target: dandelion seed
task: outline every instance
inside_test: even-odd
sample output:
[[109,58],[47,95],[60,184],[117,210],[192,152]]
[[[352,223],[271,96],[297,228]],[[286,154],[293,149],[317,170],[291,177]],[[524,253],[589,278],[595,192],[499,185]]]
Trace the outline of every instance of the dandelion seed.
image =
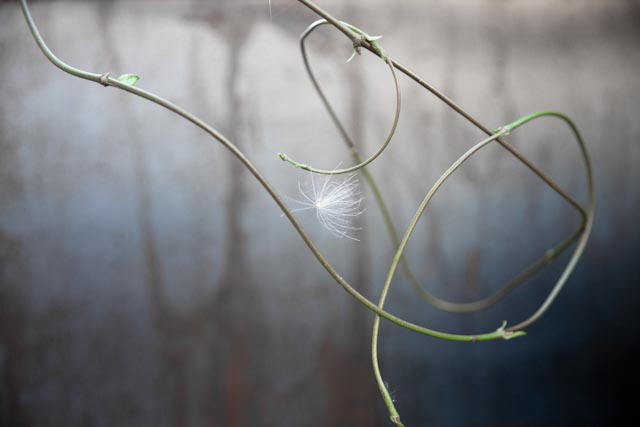
[[333,175],[327,175],[321,187],[315,183],[314,173],[310,173],[310,184],[304,188],[298,181],[298,188],[304,200],[293,200],[303,206],[291,211],[295,212],[309,210],[314,210],[317,218],[321,225],[333,235],[339,238],[345,237],[356,241],[360,241],[351,234],[362,228],[353,225],[355,219],[365,211],[361,207],[363,201],[359,187],[359,182],[356,172],[347,175],[340,181],[336,181]]

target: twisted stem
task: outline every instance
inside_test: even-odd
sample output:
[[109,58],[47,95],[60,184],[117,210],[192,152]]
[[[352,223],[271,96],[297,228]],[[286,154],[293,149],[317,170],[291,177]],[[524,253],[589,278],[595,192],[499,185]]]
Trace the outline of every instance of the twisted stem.
[[464,335],[447,333],[424,327],[407,321],[379,308],[349,284],[333,267],[320,251],[294,215],[286,205],[275,189],[250,160],[229,140],[221,133],[193,114],[167,100],[152,93],[109,77],[108,73],[100,74],[86,72],[70,66],[57,58],[47,46],[40,34],[31,16],[26,0],[18,0],[30,30],[40,49],[50,62],[64,71],[77,77],[92,81],[108,87],[113,87],[143,98],[179,115],[203,130],[218,141],[238,159],[259,182],[276,203],[290,222],[306,245],[323,267],[342,288],[361,304],[376,314],[399,326],[417,333],[441,339],[460,342],[470,342],[512,338],[526,335],[523,331],[506,332],[500,328],[495,331],[478,335]]
[[[558,247],[550,251],[549,256],[555,256],[558,251],[562,251],[570,246],[577,237],[582,235],[572,255],[563,272],[547,297],[535,313],[520,323],[510,328],[502,327],[505,332],[512,333],[526,328],[539,319],[549,308],[572,273],[586,246],[592,229],[595,207],[595,200],[593,172],[589,155],[580,133],[571,119],[563,113],[552,111],[544,111],[526,116],[498,130],[496,134],[478,143],[457,159],[437,181],[425,197],[409,226],[396,253],[383,288],[378,307],[383,308],[394,276],[399,262],[410,238],[420,218],[434,195],[449,177],[467,160],[473,155],[491,142],[530,122],[547,116],[560,118],[569,126],[578,143],[584,162],[587,177],[588,199],[588,208],[586,214],[586,221],[580,229]],[[374,373],[384,400],[392,417],[397,413],[391,397],[380,372],[378,357],[378,341],[380,322],[380,316],[375,316],[372,340],[372,357]]]
[[[330,175],[350,173],[361,169],[369,164],[379,157],[385,150],[393,138],[397,128],[400,116],[401,108],[401,92],[398,80],[393,63],[385,57],[385,61],[389,68],[393,78],[396,95],[396,108],[391,128],[386,139],[380,148],[366,160],[359,160],[357,164],[348,168],[329,170],[320,169],[295,161],[285,154],[279,152],[278,156],[283,160],[293,165],[298,168],[309,171],[313,173]],[[316,28],[320,25],[328,23],[325,19],[314,22],[301,37],[301,41]],[[349,24],[343,23],[347,26],[365,35],[365,33]],[[316,81],[316,88],[320,93],[321,91]],[[326,98],[322,94],[323,102],[327,103]],[[365,36],[363,40],[367,40],[370,36]],[[376,52],[383,51],[379,47]],[[338,120],[333,114],[334,120]],[[308,65],[308,60],[304,62]],[[340,132],[344,132],[343,128]]]
[[[376,314],[372,347],[375,375],[390,412],[392,421],[398,425],[402,425],[387,388],[382,381],[377,358],[377,342],[381,317],[409,330],[436,338],[461,342],[472,342],[516,338],[525,334],[522,330],[540,318],[553,302],[570,276],[583,252],[593,226],[594,192],[592,168],[585,144],[575,124],[564,114],[551,111],[536,113],[516,121],[494,133],[485,127],[441,93],[400,64],[387,57],[372,38],[358,33],[307,0],[298,0],[323,17],[351,39],[356,47],[362,46],[386,60],[392,72],[398,93],[397,112],[393,130],[388,140],[371,161],[383,151],[395,131],[400,107],[399,87],[394,69],[399,70],[423,86],[468,120],[490,136],[474,146],[455,162],[435,184],[422,202],[399,245],[388,274],[379,303],[375,304],[358,292],[336,271],[319,250],[273,187],[246,156],[222,134],[193,114],[163,98],[125,82],[110,77],[108,73],[98,74],[78,69],[65,63],[55,56],[43,40],[32,18],[25,0],[19,0],[25,18],[33,36],[44,55],[56,66],[71,75],[107,86],[111,86],[146,99],[167,109],[196,125],[217,140],[235,155],[271,196],[319,262],[340,286],[361,304]],[[430,200],[447,178],[472,155],[492,141],[496,141],[509,151],[580,212],[584,222],[579,230],[547,254],[547,258],[552,259],[571,245],[581,235],[576,248],[565,269],[546,299],[537,311],[524,321],[510,328],[504,324],[495,331],[478,335],[464,335],[442,332],[411,323],[384,310],[384,306],[392,281],[409,239]],[[571,129],[579,144],[587,169],[589,202],[586,210],[538,168],[501,137],[527,123],[545,116],[552,116],[563,120]],[[357,165],[356,170],[366,165]]]
[[[410,284],[419,296],[428,303],[441,310],[456,313],[468,313],[480,311],[487,309],[501,301],[512,291],[560,256],[580,235],[585,225],[585,218],[581,217],[583,222],[574,232],[554,248],[550,249],[541,257],[508,282],[494,294],[478,301],[459,303],[447,301],[437,297],[428,291],[425,286],[420,283],[413,272],[404,254],[401,259],[401,266]],[[306,38],[320,26],[328,24],[328,20],[322,19],[311,24],[301,35],[299,40],[302,58],[308,75],[319,97],[342,138],[351,151],[352,155],[357,163],[363,162],[355,145],[321,87],[316,77],[308,57],[306,46]],[[400,238],[392,221],[388,206],[375,180],[366,167],[362,167],[361,171],[372,191],[378,207],[382,215],[385,226],[395,247],[400,245]]]
[[[487,135],[490,136],[494,133],[491,129],[483,124],[432,85],[405,66],[390,57],[388,62],[391,62],[396,69],[414,81],[437,97],[449,107]],[[586,211],[577,201],[549,177],[538,167],[534,164],[514,147],[502,138],[498,138],[497,142],[514,156],[528,168],[537,175],[550,187],[580,213],[583,218],[587,216]],[[343,33],[353,42],[379,56],[381,56],[377,49],[373,47],[369,41],[365,40],[359,39],[359,35],[350,29],[343,23],[335,18],[328,12],[309,0],[297,0],[302,4],[326,20]]]

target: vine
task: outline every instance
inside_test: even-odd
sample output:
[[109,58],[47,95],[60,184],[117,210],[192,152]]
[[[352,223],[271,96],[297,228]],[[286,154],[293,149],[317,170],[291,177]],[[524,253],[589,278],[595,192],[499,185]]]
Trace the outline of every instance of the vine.
[[[41,51],[50,62],[68,74],[141,97],[182,117],[204,131],[224,146],[242,163],[277,204],[316,259],[339,285],[362,305],[375,314],[371,350],[374,373],[383,399],[389,411],[391,421],[398,426],[403,425],[380,370],[378,358],[378,337],[381,318],[414,332],[445,340],[461,342],[475,342],[501,339],[508,340],[526,335],[524,330],[540,318],[549,308],[575,268],[587,244],[593,223],[594,207],[594,188],[592,168],[586,146],[578,129],[571,119],[561,112],[547,111],[532,114],[492,131],[423,79],[388,55],[379,42],[380,36],[370,36],[364,31],[335,17],[309,0],[297,1],[322,18],[312,24],[300,37],[301,53],[309,76],[319,96],[344,142],[350,149],[356,165],[344,169],[322,170],[294,161],[284,154],[279,154],[281,159],[313,174],[331,175],[361,172],[372,190],[390,236],[397,249],[389,269],[378,304],[366,298],[348,283],[327,260],[304,229],[294,214],[297,209],[290,209],[276,190],[242,151],[221,133],[192,113],[161,97],[136,86],[139,77],[131,73],[113,79],[109,73],[95,73],[78,69],[60,60],[48,47],[39,32],[25,0],[19,0],[27,24]],[[404,256],[404,252],[413,232],[431,200],[448,178],[472,156],[491,143],[498,143],[580,213],[581,223],[579,228],[500,289],[497,293],[485,299],[469,303],[453,303],[436,298],[419,283]],[[486,134],[487,138],[477,143],[458,158],[433,185],[418,208],[401,239],[391,220],[391,214],[376,181],[366,167],[378,158],[392,142],[401,112],[401,95],[396,70],[410,78]],[[388,66],[392,75],[396,92],[396,111],[391,129],[384,143],[372,156],[363,160],[330,104],[313,73],[305,48],[305,40],[318,26],[329,24],[347,36],[353,45],[355,56],[364,48],[382,59]],[[384,306],[399,264],[418,295],[437,308],[454,312],[470,312],[484,309],[498,302],[517,286],[534,275],[577,242],[574,252],[547,298],[533,314],[513,327],[507,327],[505,322],[495,330],[486,333],[466,335],[443,332],[409,322],[385,310]],[[566,123],[578,143],[587,174],[588,203],[586,209],[514,147],[503,138],[524,125],[545,117],[553,117]],[[339,196],[354,194],[353,175],[347,175]],[[336,233],[346,235],[345,229],[330,223]],[[350,214],[357,214],[359,202],[349,206]],[[307,196],[310,208],[318,208],[318,202]]]

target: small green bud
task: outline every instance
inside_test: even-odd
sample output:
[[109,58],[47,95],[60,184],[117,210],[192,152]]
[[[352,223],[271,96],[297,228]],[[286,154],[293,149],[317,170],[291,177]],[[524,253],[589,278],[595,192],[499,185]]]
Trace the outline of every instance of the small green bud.
[[124,74],[117,78],[117,81],[121,82],[128,85],[134,86],[140,78],[138,75],[132,74]]

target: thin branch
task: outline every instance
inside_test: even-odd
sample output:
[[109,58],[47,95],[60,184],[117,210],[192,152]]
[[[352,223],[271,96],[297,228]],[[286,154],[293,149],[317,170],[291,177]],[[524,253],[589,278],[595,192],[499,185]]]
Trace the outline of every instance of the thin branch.
[[[401,91],[394,67],[392,62],[385,58],[385,60],[391,72],[393,78],[394,86],[396,93],[396,107],[391,129],[385,141],[377,151],[366,160],[358,160],[356,165],[347,168],[336,170],[330,170],[318,169],[296,161],[287,156],[286,154],[280,153],[278,155],[282,160],[288,162],[298,168],[319,174],[341,174],[353,172],[361,169],[369,164],[379,157],[385,150],[390,143],[394,136],[398,125],[401,109]],[[328,23],[325,19],[314,22],[301,36],[301,44],[308,34],[320,25]],[[317,90],[321,93],[318,85],[312,77]],[[308,61],[303,53],[307,67],[309,72]],[[346,135],[346,132],[340,127],[342,135]],[[321,96],[326,105],[326,97]],[[352,25],[345,23],[344,24],[355,29]],[[334,122],[337,118],[333,113]],[[368,38],[370,36],[364,35]]]
[[[509,293],[548,265],[565,251],[580,235],[586,224],[584,217],[581,225],[568,237],[554,248],[550,249],[541,257],[508,282],[496,293],[478,301],[459,303],[452,302],[441,299],[430,293],[419,281],[414,274],[405,256],[402,256],[401,264],[410,284],[423,300],[441,310],[456,313],[470,313],[487,309],[504,299]],[[355,145],[321,87],[316,77],[308,57],[306,46],[306,40],[313,31],[323,25],[329,24],[327,20],[322,19],[311,24],[301,35],[299,40],[302,57],[307,74],[330,117],[345,143],[349,148],[356,162],[361,164],[362,160]],[[372,190],[374,197],[383,217],[384,222],[395,247],[399,246],[400,238],[393,224],[387,204],[373,176],[369,173],[367,168],[361,168],[364,176]]]
[[[524,335],[522,329],[529,326],[542,316],[553,302],[570,276],[583,252],[593,226],[594,198],[593,173],[586,147],[576,126],[565,114],[547,111],[528,116],[502,128],[494,133],[485,127],[450,100],[401,65],[386,56],[380,47],[373,44],[375,40],[344,25],[308,0],[299,0],[346,34],[353,41],[355,50],[363,46],[385,59],[393,72],[394,66],[432,92],[460,114],[490,136],[472,147],[441,176],[422,202],[399,245],[388,274],[378,307],[346,282],[324,257],[272,186],[242,152],[222,134],[191,113],[156,95],[133,86],[134,83],[111,78],[108,73],[96,74],[77,69],[59,60],[46,45],[33,21],[25,0],[20,0],[20,4],[31,32],[42,52],[53,64],[69,74],[107,86],[111,86],[144,98],[179,115],[202,129],[221,143],[234,154],[262,185],[287,217],[305,243],[320,263],[343,288],[358,301],[376,314],[372,344],[372,355],[375,373],[381,392],[390,411],[392,421],[401,427],[400,419],[388,390],[381,377],[377,354],[378,335],[381,317],[415,332],[451,341],[472,342],[499,339],[510,339]],[[581,213],[585,224],[581,229],[547,254],[548,259],[552,259],[571,245],[580,233],[581,238],[569,262],[548,297],[536,312],[526,320],[513,327],[507,329],[505,324],[493,332],[480,335],[466,335],[450,334],[426,328],[406,321],[387,312],[383,309],[392,281],[407,244],[420,218],[431,199],[451,174],[476,152],[495,140],[518,158]],[[586,166],[588,181],[589,202],[586,210],[552,181],[539,169],[507,143],[501,137],[521,126],[545,116],[552,116],[562,119],[571,129],[579,144]],[[530,271],[538,271],[535,263]],[[394,81],[398,84],[394,72]],[[398,93],[398,111],[400,101]],[[354,156],[359,156],[354,149]]]
[[286,216],[307,246],[319,262],[340,286],[361,304],[376,314],[399,326],[421,334],[445,340],[461,342],[471,342],[513,338],[525,335],[524,331],[515,331],[506,333],[503,328],[499,328],[495,331],[479,335],[464,335],[447,333],[427,328],[407,321],[379,308],[355,289],[339,274],[322,254],[296,218],[286,205],[275,189],[246,156],[230,141],[226,137],[196,116],[171,102],[152,93],[109,77],[108,73],[102,74],[88,73],[69,66],[58,59],[48,48],[36,28],[25,0],[19,0],[23,12],[32,34],[42,51],[49,60],[64,71],[78,77],[99,83],[107,86],[111,86],[146,99],[175,113],[189,121],[216,139],[234,155],[238,158],[269,194]]
[[[493,134],[492,130],[483,124],[432,85],[420,77],[412,71],[400,63],[392,59],[389,59],[393,64],[396,69],[404,74],[426,89],[475,126],[489,136]],[[514,147],[502,138],[498,138],[497,142],[506,149],[532,171],[537,175],[549,186],[579,212],[584,221],[587,215],[585,209],[571,196],[541,170]],[[328,12],[308,0],[297,0],[301,3],[318,14],[348,36],[353,43],[355,40],[356,36],[350,33],[350,30]],[[377,55],[381,56],[379,52],[366,40],[361,39],[358,45],[365,48]]]
[[554,111],[544,111],[529,115],[504,127],[510,132],[528,123],[544,117],[555,117],[565,122],[572,132],[578,143],[584,161],[587,177],[588,204],[586,214],[586,222],[582,236],[574,252],[565,269],[548,296],[544,302],[536,312],[524,321],[508,329],[512,331],[519,330],[526,328],[538,320],[549,308],[563,287],[574,270],[585,249],[593,226],[595,210],[595,194],[593,170],[587,148],[582,136],[574,122],[566,115],[562,113]]
[[[525,124],[546,116],[561,118],[571,129],[579,145],[584,162],[587,175],[588,199],[588,208],[585,226],[579,230],[556,249],[550,252],[548,256],[556,256],[558,250],[562,251],[574,242],[577,235],[581,234],[581,238],[563,272],[546,299],[537,311],[524,321],[508,329],[503,325],[504,331],[511,332],[521,330],[529,326],[539,319],[548,309],[553,302],[572,273],[585,248],[589,238],[593,223],[595,204],[593,174],[590,159],[584,142],[575,124],[564,114],[552,111],[545,111],[527,116],[501,128],[499,132],[472,147],[451,166],[437,181],[425,197],[409,226],[398,248],[382,291],[378,307],[383,308],[394,276],[399,262],[410,238],[421,216],[424,212],[430,201],[444,183],[462,164],[477,152],[494,140],[509,133]],[[372,354],[374,373],[384,399],[393,418],[397,413],[390,395],[380,373],[378,358],[378,341],[380,322],[380,317],[376,316],[374,323],[372,342]]]

